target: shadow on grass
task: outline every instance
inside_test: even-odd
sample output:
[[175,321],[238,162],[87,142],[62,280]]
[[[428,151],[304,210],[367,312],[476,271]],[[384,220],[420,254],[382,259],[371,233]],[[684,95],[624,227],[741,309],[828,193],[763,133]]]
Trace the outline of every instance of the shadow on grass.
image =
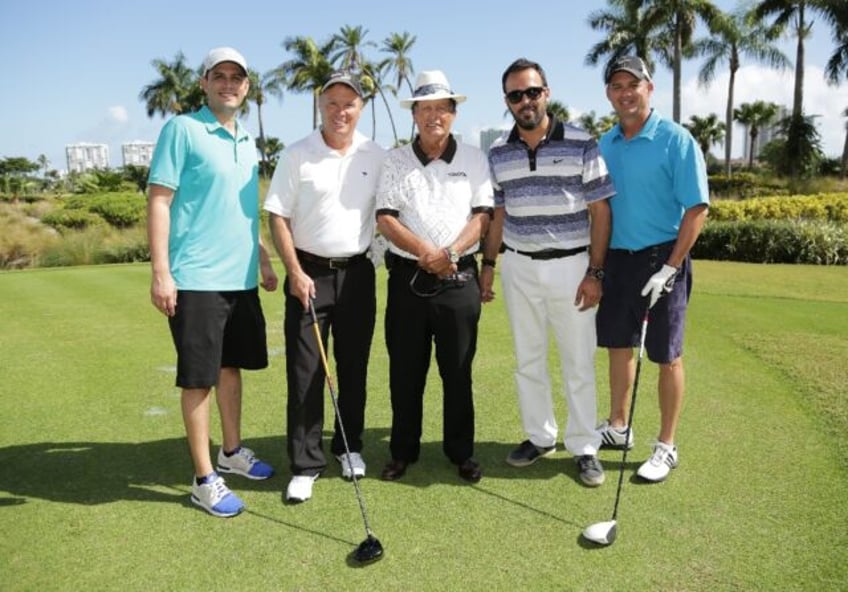
[[[57,502],[93,505],[123,500],[177,502],[183,501],[187,504],[192,471],[185,437],[138,443],[94,442],[47,442],[0,447],[0,490],[25,498],[38,498]],[[254,439],[244,442],[255,449],[259,455],[277,450],[276,456],[281,456],[285,441],[280,436]],[[279,488],[279,484],[240,479],[239,489],[271,490]],[[7,499],[0,501],[0,508],[12,505]]]

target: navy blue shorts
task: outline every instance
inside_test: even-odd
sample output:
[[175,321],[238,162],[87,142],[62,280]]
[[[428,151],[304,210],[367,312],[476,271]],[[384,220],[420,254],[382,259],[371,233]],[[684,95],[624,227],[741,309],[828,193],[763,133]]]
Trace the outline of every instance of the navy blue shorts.
[[267,367],[268,363],[265,321],[258,294],[258,288],[250,290],[218,292],[178,290],[175,316],[169,318],[169,324],[177,354],[177,369],[176,386],[187,389],[208,388],[217,385],[220,368],[228,367],[254,370]]
[[[607,254],[603,284],[603,294],[596,316],[598,347],[611,348],[638,347],[641,330],[641,322],[649,300],[648,296],[641,296],[641,292],[650,277],[662,268],[675,244],[671,242],[636,251],[610,249]],[[690,257],[686,256],[675,279],[672,291],[662,296],[650,311],[646,342],[647,358],[656,363],[668,363],[682,355],[685,317],[692,286],[692,269]]]

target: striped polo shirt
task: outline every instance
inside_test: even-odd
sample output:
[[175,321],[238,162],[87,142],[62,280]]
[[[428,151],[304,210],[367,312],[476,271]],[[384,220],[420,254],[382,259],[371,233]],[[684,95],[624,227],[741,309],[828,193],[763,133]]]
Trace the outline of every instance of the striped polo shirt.
[[488,156],[495,192],[495,206],[505,208],[503,242],[513,249],[530,252],[552,249],[569,249],[588,245],[590,241],[590,228],[587,204],[613,196],[615,191],[596,142],[591,135],[579,128],[559,121],[549,113],[550,123],[545,137],[533,151],[520,139],[516,127],[496,141],[489,150]]

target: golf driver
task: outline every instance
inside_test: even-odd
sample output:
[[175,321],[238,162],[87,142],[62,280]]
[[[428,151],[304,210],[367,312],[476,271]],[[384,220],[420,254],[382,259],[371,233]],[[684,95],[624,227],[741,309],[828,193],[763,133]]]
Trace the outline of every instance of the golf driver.
[[610,545],[615,541],[617,534],[617,516],[623,481],[624,472],[628,451],[627,443],[630,439],[642,360],[644,353],[650,306],[645,311],[641,326],[640,343],[627,426],[616,494],[611,520],[595,523],[585,528],[582,534],[585,539],[600,545]]
[[310,298],[309,308],[313,323],[313,327],[321,359],[324,369],[330,397],[334,407],[336,417],[345,448],[346,458],[353,482],[367,537],[352,553],[352,557],[357,563],[364,564],[374,562],[382,558],[384,553],[381,543],[374,535],[369,524],[364,502],[350,456],[350,451],[339,408],[319,326],[313,302]]

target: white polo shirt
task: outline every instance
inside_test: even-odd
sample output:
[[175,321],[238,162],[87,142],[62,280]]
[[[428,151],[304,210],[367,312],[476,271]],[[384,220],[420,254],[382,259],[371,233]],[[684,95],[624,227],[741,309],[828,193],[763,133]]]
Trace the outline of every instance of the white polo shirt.
[[327,146],[319,129],[288,147],[280,156],[263,206],[265,210],[290,220],[295,248],[323,257],[347,257],[366,252],[375,234],[375,193],[381,167],[386,151],[358,131],[354,133],[352,145],[343,155]]
[[[423,164],[413,150],[413,143],[390,150],[384,161],[377,190],[377,210],[397,213],[399,221],[417,236],[428,240],[438,247],[447,247],[455,241],[470,218],[474,208],[494,208],[493,190],[487,158],[478,148],[462,143],[456,143],[456,151],[449,163],[439,159]],[[389,250],[396,254],[413,260],[418,258],[390,243]],[[478,251],[479,245],[475,243],[463,256]]]

